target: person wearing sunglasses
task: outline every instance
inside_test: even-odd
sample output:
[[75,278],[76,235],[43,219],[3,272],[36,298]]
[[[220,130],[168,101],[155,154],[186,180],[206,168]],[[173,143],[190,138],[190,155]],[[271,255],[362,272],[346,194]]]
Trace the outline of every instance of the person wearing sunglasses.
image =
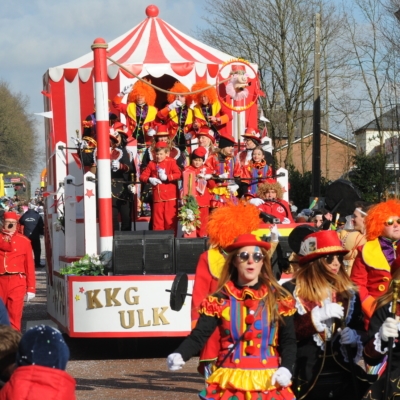
[[389,201],[377,204],[370,209],[365,219],[365,225],[367,242],[362,246],[357,248],[358,253],[355,259],[351,273],[351,279],[358,286],[364,314],[365,318],[365,327],[368,328],[369,320],[372,315],[376,305],[375,300],[387,291],[393,272],[400,267],[400,260],[398,257],[400,234],[400,201],[396,200],[389,200]]
[[[347,251],[343,249],[336,232],[327,230],[314,232],[306,235],[301,241],[298,253],[298,268],[295,270],[293,280],[282,285],[294,296],[296,303],[295,325],[297,342],[297,357],[293,383],[296,399],[318,400],[323,399],[358,400],[355,392],[347,356],[349,352],[355,363],[362,358],[363,342],[366,338],[361,317],[361,303],[355,287],[344,269],[343,258]],[[364,392],[361,381],[357,381],[357,387],[360,386],[359,394]],[[291,236],[296,234],[295,229]]]
[[207,380],[208,387],[199,394],[200,399],[216,400],[235,399],[241,400],[254,399],[266,400],[279,399],[295,399],[291,386],[292,369],[296,356],[296,340],[293,322],[295,309],[293,297],[278,284],[272,273],[270,261],[267,252],[271,245],[252,234],[246,234],[238,237],[227,249],[228,255],[219,280],[216,292],[202,301],[200,308],[200,317],[195,328],[174,353],[169,355],[167,361],[168,368],[172,371],[180,370],[187,360],[196,355],[211,334],[217,329],[220,333],[220,346],[215,370]]

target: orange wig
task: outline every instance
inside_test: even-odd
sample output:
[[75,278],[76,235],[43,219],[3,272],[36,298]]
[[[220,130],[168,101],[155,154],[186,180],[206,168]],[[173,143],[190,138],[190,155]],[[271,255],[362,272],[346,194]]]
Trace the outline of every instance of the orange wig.
[[211,213],[207,226],[210,245],[213,247],[218,247],[225,248],[234,242],[234,241],[239,235],[249,233],[259,228],[261,221],[259,216],[260,212],[258,208],[248,203],[241,202],[237,205],[231,204],[218,208]]
[[138,96],[144,96],[146,104],[151,105],[149,106],[154,106],[156,98],[156,93],[154,89],[149,85],[145,82],[147,82],[151,83],[151,81],[144,79],[144,82],[139,80],[135,83],[131,92],[129,93],[128,98],[128,103],[136,102],[137,95]]
[[[189,91],[189,89],[184,85],[178,81],[173,85],[173,87],[169,89],[170,92],[177,93],[188,93]],[[172,103],[175,99],[175,95],[171,93],[167,95],[167,99],[168,103]],[[191,102],[190,95],[185,95],[186,99],[186,103],[189,107]]]
[[215,87],[209,87],[209,86],[211,85],[204,80],[203,80],[196,83],[192,86],[191,91],[196,91],[205,88],[209,88],[197,93],[193,94],[193,100],[198,104],[202,103],[201,102],[201,96],[207,96],[209,100],[209,103],[212,104],[217,101],[218,97]]
[[388,201],[380,203],[374,206],[369,210],[365,219],[366,234],[368,241],[373,240],[382,235],[384,227],[384,223],[391,217],[400,217],[400,201],[396,200],[388,200]]

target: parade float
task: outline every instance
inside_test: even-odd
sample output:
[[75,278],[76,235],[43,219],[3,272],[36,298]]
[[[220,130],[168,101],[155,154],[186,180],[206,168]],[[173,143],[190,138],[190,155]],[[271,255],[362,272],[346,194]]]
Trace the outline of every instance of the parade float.
[[[109,112],[118,112],[109,107],[109,101],[127,84],[136,82],[138,78],[148,78],[157,88],[169,89],[177,79],[189,88],[196,82],[205,79],[209,84],[217,85],[225,103],[232,108],[233,118],[226,128],[236,138],[249,126],[257,126],[258,119],[257,102],[257,65],[243,62],[250,83],[244,105],[240,103],[243,99],[232,99],[225,90],[234,57],[212,48],[179,31],[158,17],[159,11],[156,6],[148,6],[144,21],[108,44],[102,39],[94,40],[91,52],[63,65],[49,68],[43,77],[43,84],[46,148],[45,229],[48,313],[63,331],[72,337],[125,337],[186,336],[190,330],[190,299],[183,303],[179,312],[171,310],[171,293],[183,288],[172,287],[177,273],[187,273],[189,278],[183,291],[191,292],[198,255],[206,249],[206,240],[202,238],[175,237],[167,232],[148,231],[148,219],[132,215],[132,232],[112,232],[109,144]],[[97,174],[85,169],[80,161],[74,138],[82,138],[82,121],[93,112],[94,105],[97,119],[98,151]],[[160,107],[166,101],[166,93],[158,92],[155,106]],[[283,173],[280,181],[287,189],[287,174]],[[262,233],[268,235],[270,230],[266,226]],[[286,225],[284,235],[293,228]]]

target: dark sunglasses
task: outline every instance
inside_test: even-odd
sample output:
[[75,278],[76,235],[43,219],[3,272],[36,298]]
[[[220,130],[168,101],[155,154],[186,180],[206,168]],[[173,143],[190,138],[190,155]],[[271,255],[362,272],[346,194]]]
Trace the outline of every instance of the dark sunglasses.
[[241,262],[245,262],[249,260],[250,256],[252,256],[254,262],[257,263],[261,261],[264,257],[264,255],[260,252],[250,253],[246,252],[242,252],[236,255],[239,258]]
[[341,263],[343,263],[344,257],[343,255],[339,254],[331,254],[324,257],[328,264],[331,264],[334,260],[334,258],[338,258],[336,259]]
[[399,226],[400,224],[400,218],[394,219],[390,219],[392,218],[388,219],[384,224],[387,226],[390,226],[394,224],[395,221]]

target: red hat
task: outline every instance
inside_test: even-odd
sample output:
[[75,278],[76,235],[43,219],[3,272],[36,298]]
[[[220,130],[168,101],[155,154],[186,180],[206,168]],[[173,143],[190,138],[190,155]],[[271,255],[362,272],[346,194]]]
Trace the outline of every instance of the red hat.
[[242,64],[236,65],[235,64],[231,66],[231,73],[229,74],[233,74],[237,73],[241,74],[245,74],[246,70],[245,67],[246,66]]
[[218,147],[221,149],[226,147],[233,146],[237,143],[236,142],[233,136],[231,136],[225,133],[220,133],[220,137]]
[[212,130],[206,126],[203,126],[196,132],[196,136],[205,136],[209,138],[212,142],[213,143],[215,143],[215,139],[213,130]]
[[246,128],[245,133],[242,135],[240,136],[247,138],[253,139],[257,141],[259,143],[261,143],[261,135],[259,131],[258,130],[251,127],[247,127],[249,128]]
[[232,244],[226,248],[226,252],[231,252],[237,249],[248,246],[255,246],[262,247],[267,250],[269,250],[271,246],[270,243],[263,241],[258,237],[256,235],[250,234],[245,234],[238,236]]
[[164,142],[158,142],[155,144],[155,148],[166,148],[168,147],[168,143]]
[[18,221],[20,218],[20,217],[17,213],[9,211],[10,212],[4,212],[3,216],[5,221],[5,219],[10,219]]
[[200,146],[193,151],[192,155],[192,159],[195,158],[202,158],[204,160],[205,157],[207,153],[207,151],[204,147]]
[[109,132],[110,138],[117,141],[118,134],[121,134],[127,137],[128,137],[128,128],[123,123],[119,122],[115,122],[110,128]]
[[349,251],[344,249],[336,231],[330,230],[328,231],[320,231],[314,232],[306,236],[302,242],[301,242],[299,254],[301,257],[298,264],[302,265],[319,258],[331,254],[347,254]]
[[168,128],[167,125],[159,124],[161,125],[158,125],[157,133],[154,135],[158,137],[163,136],[169,136]]

